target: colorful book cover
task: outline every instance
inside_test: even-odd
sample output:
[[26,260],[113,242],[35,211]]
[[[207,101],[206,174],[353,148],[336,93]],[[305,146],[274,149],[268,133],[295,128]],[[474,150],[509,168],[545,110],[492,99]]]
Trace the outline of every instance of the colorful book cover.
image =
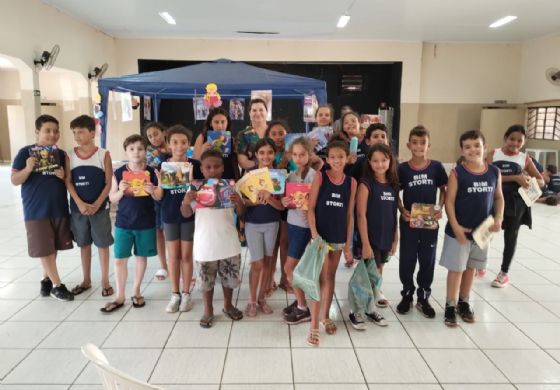
[[197,191],[196,204],[196,208],[231,208],[236,207],[230,199],[231,194],[235,191],[235,180],[217,179],[207,179],[205,180],[196,180],[191,183],[191,190]]
[[285,192],[285,187],[287,176],[287,170],[283,169],[270,169],[269,172],[272,182],[273,186],[273,190],[272,194],[277,195],[283,195]]
[[256,203],[257,199],[257,195],[260,190],[264,190],[273,193],[274,189],[271,177],[268,168],[263,168],[250,171],[246,174],[237,182],[236,187],[242,194],[248,198],[251,202]]
[[160,184],[161,188],[168,189],[185,188],[189,182],[189,175],[192,165],[191,163],[187,162],[163,162],[161,166],[160,179]]
[[310,191],[311,185],[310,183],[303,183],[288,182],[286,185],[286,197],[291,197],[292,199],[288,207],[289,208],[300,209],[306,211],[308,210],[309,195]]
[[436,218],[435,217],[436,214],[441,211],[441,207],[438,205],[417,203],[413,203],[411,209],[410,227],[414,228],[429,229],[437,229],[439,226]]
[[542,192],[535,177],[531,177],[528,188],[519,187],[518,191],[524,201],[529,208],[539,199],[542,194]]
[[165,154],[166,154],[164,151],[154,147],[150,144],[147,149],[146,160],[148,165],[154,168],[157,168],[161,164]]
[[305,133],[287,133],[285,137],[285,149],[288,150],[295,139],[302,137],[306,137],[308,135]]
[[125,196],[130,196],[137,197],[150,196],[144,189],[145,184],[150,182],[150,174],[148,170],[144,171],[123,171],[123,180],[127,182],[129,186],[124,193]]
[[475,229],[472,235],[474,240],[478,246],[482,249],[486,249],[496,233],[489,230],[491,228],[495,221],[492,215],[490,215]]
[[220,151],[224,154],[228,154],[232,152],[232,147],[231,132],[227,131],[219,131],[209,130],[207,133],[207,141],[212,145],[211,149],[215,150]]
[[308,134],[309,138],[317,140],[318,142],[315,148],[318,151],[326,147],[331,136],[333,131],[332,127],[316,127]]
[[29,148],[29,153],[30,157],[34,157],[36,161],[34,169],[34,172],[51,172],[61,167],[59,156],[58,149],[56,145],[42,146],[37,145]]

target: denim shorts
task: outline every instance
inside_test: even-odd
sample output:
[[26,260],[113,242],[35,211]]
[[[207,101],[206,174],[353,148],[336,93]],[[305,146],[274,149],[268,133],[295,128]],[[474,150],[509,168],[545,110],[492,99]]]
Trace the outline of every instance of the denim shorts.
[[311,239],[311,232],[309,228],[305,228],[290,224],[288,224],[288,256],[295,259],[299,260],[302,256],[307,246]]

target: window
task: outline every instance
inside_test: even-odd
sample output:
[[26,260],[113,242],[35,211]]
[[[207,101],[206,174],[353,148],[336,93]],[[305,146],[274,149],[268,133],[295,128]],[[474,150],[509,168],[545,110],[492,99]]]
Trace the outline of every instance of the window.
[[553,140],[560,140],[560,107],[528,107],[528,117],[527,122],[528,138],[534,139]]

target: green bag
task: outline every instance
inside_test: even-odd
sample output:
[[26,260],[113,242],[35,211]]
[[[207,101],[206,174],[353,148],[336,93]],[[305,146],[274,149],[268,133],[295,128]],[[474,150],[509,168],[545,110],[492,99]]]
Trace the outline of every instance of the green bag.
[[320,301],[320,286],[319,281],[321,272],[325,258],[328,252],[328,245],[321,237],[317,237],[309,242],[302,256],[294,270],[293,275],[292,285],[303,290],[307,296],[316,301]]
[[368,269],[364,261],[358,261],[348,285],[348,299],[351,310],[354,313],[365,313],[371,300],[373,299],[374,295],[371,285]]
[[378,272],[377,265],[374,259],[365,260],[368,273],[368,275],[371,286],[373,293],[373,299],[377,301],[377,298],[380,294],[380,289],[382,284],[383,278]]

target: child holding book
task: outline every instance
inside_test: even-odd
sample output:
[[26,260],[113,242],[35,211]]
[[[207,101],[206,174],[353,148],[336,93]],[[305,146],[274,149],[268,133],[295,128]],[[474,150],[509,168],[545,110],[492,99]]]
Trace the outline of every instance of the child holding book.
[[[435,311],[429,301],[434,274],[439,225],[433,229],[423,228],[411,228],[410,223],[411,210],[413,203],[433,205],[435,213],[434,218],[438,221],[442,216],[442,208],[444,204],[446,186],[448,178],[443,166],[439,161],[431,160],[427,156],[430,146],[430,135],[427,129],[422,126],[416,126],[410,131],[407,146],[413,156],[409,161],[401,163],[398,168],[399,181],[403,194],[398,206],[401,214],[400,225],[399,277],[403,286],[401,293],[402,298],[396,309],[398,313],[404,314],[408,313],[413,302],[415,292],[417,296],[417,308],[426,318],[435,318]],[[417,262],[419,266],[417,277],[418,289],[414,283],[414,274]],[[438,188],[440,192],[439,200],[437,200]]]
[[33,258],[40,258],[43,270],[43,278],[40,284],[40,292],[43,297],[50,296],[62,301],[72,301],[75,297],[61,282],[56,263],[57,250],[73,249],[66,189],[64,184],[65,176],[65,152],[55,146],[60,137],[58,120],[50,115],[40,115],[35,122],[36,144],[26,146],[19,150],[12,164],[11,183],[16,186],[21,185],[21,194],[28,245],[28,255]]
[[82,115],[71,121],[70,126],[78,146],[72,149],[66,159],[66,164],[70,172],[66,178],[66,185],[70,195],[71,227],[76,244],[80,247],[83,275],[83,282],[72,289],[73,295],[78,295],[91,288],[91,263],[92,253],[91,248],[92,242],[97,247],[101,269],[102,297],[113,295],[114,291],[109,282],[109,247],[114,241],[111,231],[108,197],[111,187],[113,173],[112,162],[109,152],[95,145],[95,119],[86,115]]
[[500,170],[493,165],[486,164],[484,158],[486,146],[483,134],[477,130],[471,130],[462,134],[460,138],[460,146],[464,160],[453,169],[449,177],[445,203],[445,207],[448,218],[440,264],[448,269],[447,284],[447,294],[445,310],[445,325],[452,327],[457,325],[456,313],[466,322],[471,323],[475,321],[475,314],[469,302],[470,294],[476,269],[486,269],[487,255],[487,249],[482,249],[473,241],[472,232],[479,226],[494,212],[494,223],[489,230],[495,232],[499,231],[503,219],[504,203],[500,174]]
[[318,346],[320,341],[319,332],[319,319],[327,334],[335,334],[337,330],[335,323],[328,317],[334,292],[336,270],[343,250],[346,257],[351,257],[351,247],[353,228],[354,204],[357,184],[354,178],[344,174],[344,169],[349,157],[348,143],[334,136],[327,148],[327,160],[329,168],[314,176],[310,192],[308,218],[312,238],[322,237],[330,246],[321,273],[320,281],[321,301],[312,301],[311,316],[311,325],[307,339],[307,343],[312,346]]
[[[240,256],[241,248],[234,219],[234,210],[240,216],[244,211],[243,199],[234,190],[229,197],[235,208],[225,208],[193,207],[193,202],[196,202],[197,193],[193,191],[188,191],[181,205],[182,216],[189,219],[194,213],[195,223],[193,256],[198,266],[198,284],[203,296],[204,312],[199,325],[204,328],[211,328],[214,319],[213,302],[214,288],[216,277],[220,275],[224,298],[223,313],[233,320],[239,320],[243,318],[242,312],[233,305],[233,290],[240,286]],[[224,171],[223,155],[220,151],[212,150],[206,150],[200,157],[201,169],[205,179],[221,179]]]
[[136,257],[136,266],[132,300],[134,309],[145,306],[145,300],[141,294],[140,289],[147,265],[147,257],[157,255],[156,242],[156,226],[154,206],[153,201],[162,199],[163,191],[159,186],[155,170],[146,164],[146,156],[147,142],[141,135],[135,134],[126,138],[123,145],[127,159],[127,163],[114,171],[111,190],[109,196],[111,202],[118,202],[115,226],[115,243],[114,248],[117,297],[100,309],[104,313],[110,313],[123,307],[125,300],[125,291],[128,274],[127,264],[133,250]]
[[[316,127],[328,129],[328,131],[325,135],[327,141],[333,133],[333,125],[334,111],[332,105],[328,104],[322,104],[318,106],[315,115]],[[326,158],[326,144],[324,148],[317,150],[317,155],[322,159]],[[315,149],[320,140],[312,137],[311,140]]]

